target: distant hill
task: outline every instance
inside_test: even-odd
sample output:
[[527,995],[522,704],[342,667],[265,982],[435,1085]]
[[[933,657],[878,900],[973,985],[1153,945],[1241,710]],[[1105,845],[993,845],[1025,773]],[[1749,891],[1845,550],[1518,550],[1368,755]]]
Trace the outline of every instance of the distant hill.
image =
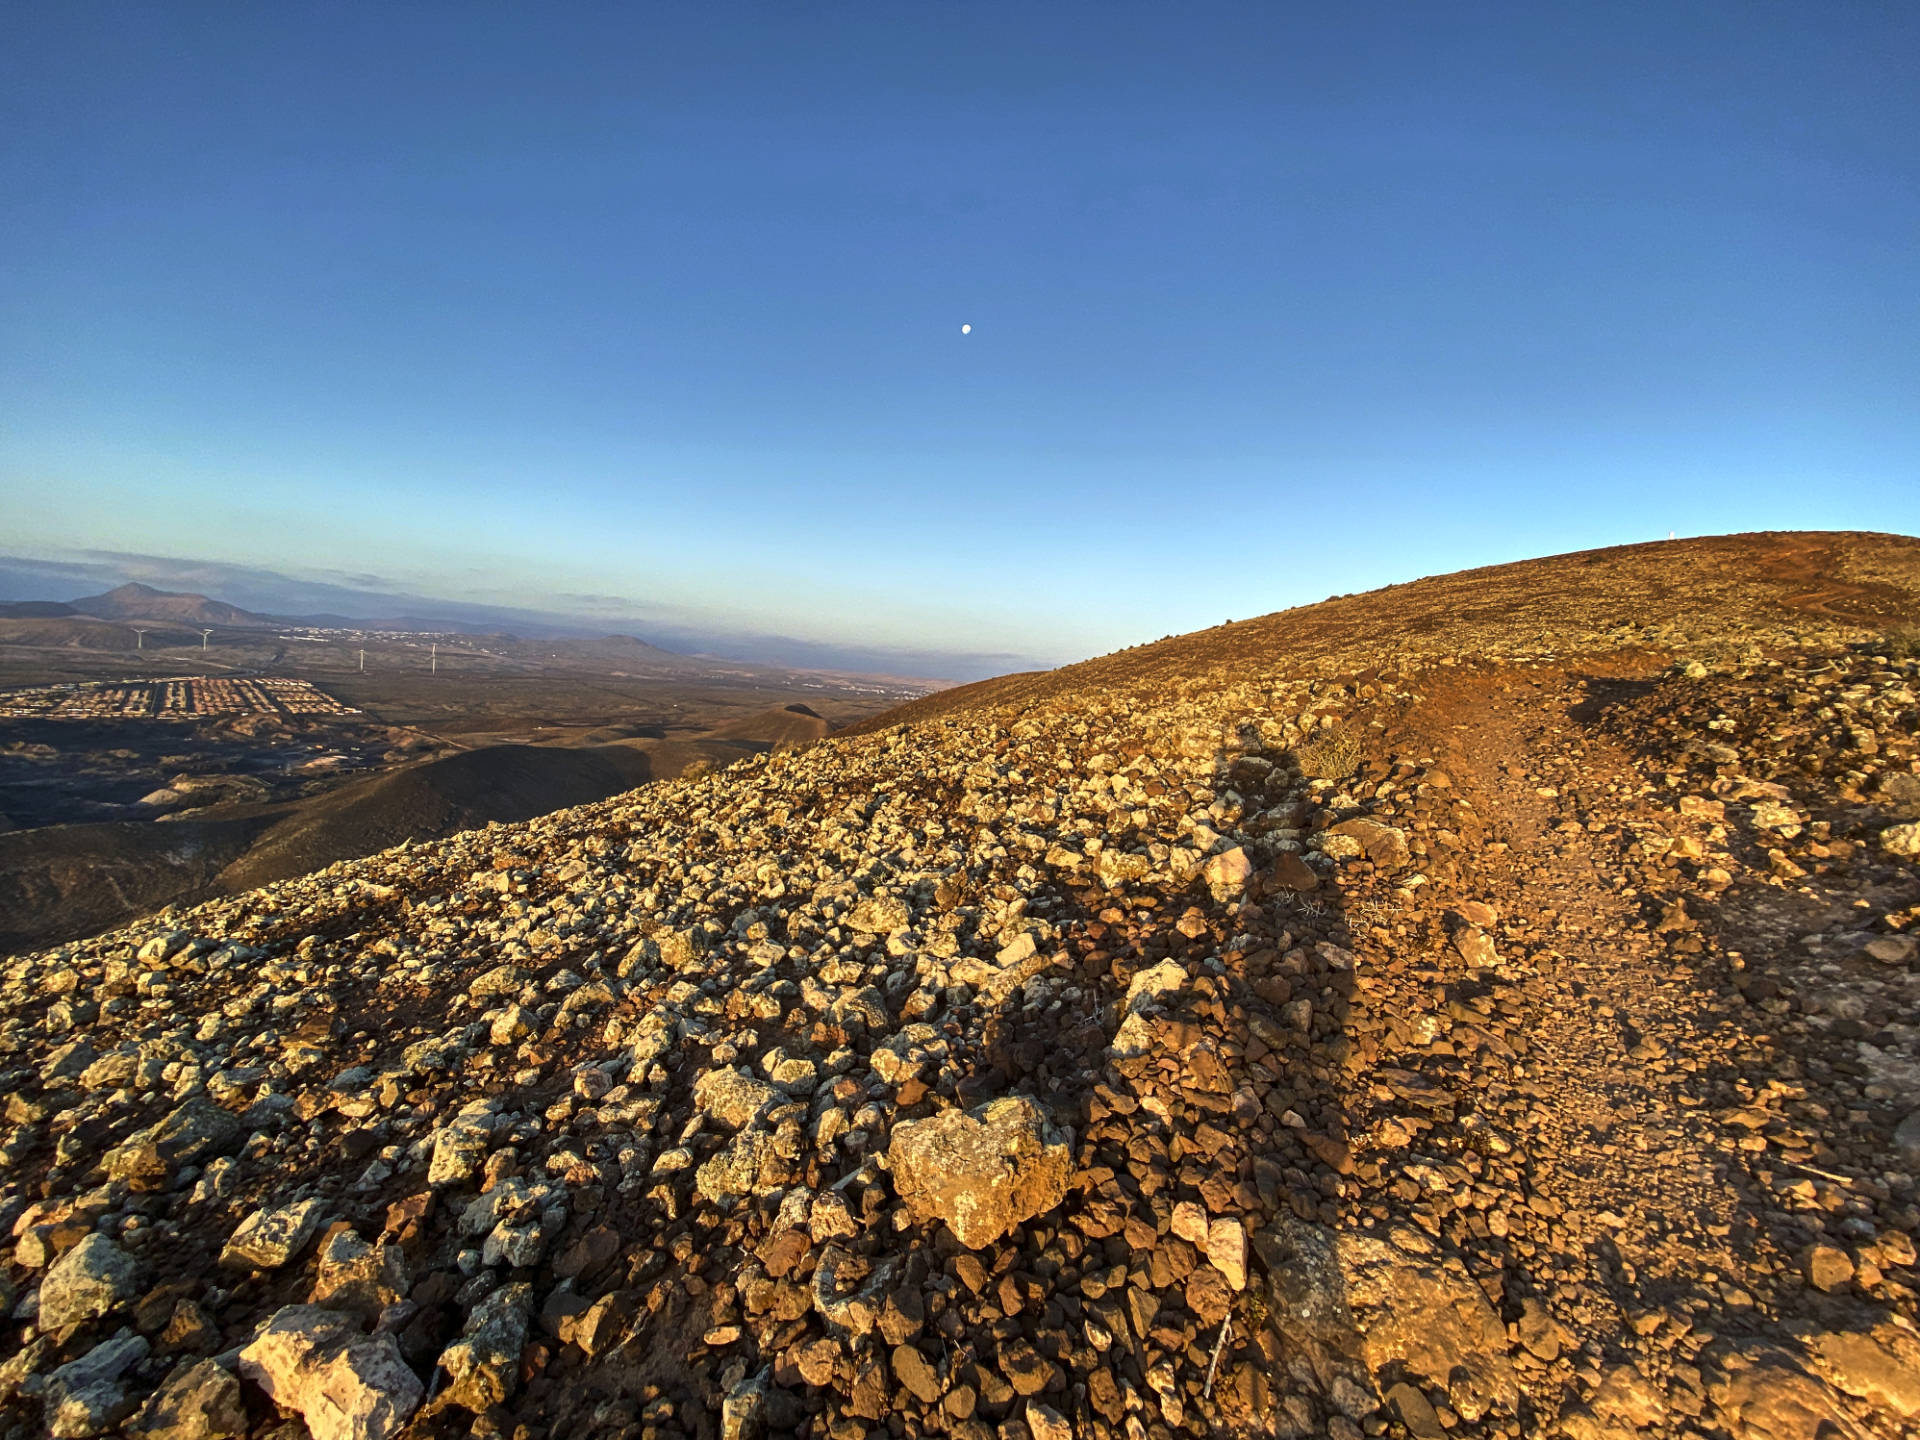
[[162,591],[135,581],[99,595],[77,599],[67,607],[68,611],[102,619],[125,621],[152,620],[204,626],[221,626],[239,628],[273,628],[278,621],[196,593]]
[[221,889],[237,891],[320,868],[339,860],[364,855],[406,841],[436,838],[493,822],[512,822],[601,799],[648,782],[655,770],[645,753],[619,745],[565,749],[523,745],[501,745],[455,754],[355,782],[299,804],[266,832],[220,876]]
[[796,703],[775,708],[717,727],[712,733],[714,737],[754,742],[776,750],[788,749],[823,738],[831,729],[827,721],[806,705]]
[[318,796],[267,805],[222,806],[199,815],[165,822],[115,821],[0,832],[0,954],[24,945],[51,943],[105,927],[159,906],[252,888],[411,840],[431,840],[496,821],[511,822],[594,801],[680,772],[696,760],[722,765],[751,752],[735,742],[672,743],[662,755],[627,745],[560,748],[505,744],[447,756],[353,782]]

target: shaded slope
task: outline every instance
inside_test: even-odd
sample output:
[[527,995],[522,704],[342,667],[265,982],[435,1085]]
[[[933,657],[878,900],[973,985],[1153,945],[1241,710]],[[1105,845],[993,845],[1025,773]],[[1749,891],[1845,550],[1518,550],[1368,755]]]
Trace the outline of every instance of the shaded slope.
[[222,889],[246,889],[409,841],[431,839],[494,822],[521,821],[558,809],[595,801],[648,782],[654,775],[654,763],[645,752],[622,745],[567,749],[507,744],[464,752],[370,778],[305,802],[269,829],[251,849],[219,876]]
[[718,726],[710,732],[712,738],[748,741],[770,748],[779,749],[810,743],[829,734],[831,727],[825,719],[803,704],[791,704],[783,707],[777,707]]
[[87,934],[174,902],[198,898],[214,890],[219,873],[241,855],[269,822],[263,815],[235,819],[173,822],[125,821],[50,827],[0,834],[0,952]]

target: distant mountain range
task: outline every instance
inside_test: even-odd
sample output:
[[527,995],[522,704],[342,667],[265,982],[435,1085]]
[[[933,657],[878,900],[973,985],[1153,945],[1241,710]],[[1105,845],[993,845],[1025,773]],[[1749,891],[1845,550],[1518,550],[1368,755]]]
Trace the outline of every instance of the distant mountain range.
[[[87,552],[72,559],[49,559],[0,552],[0,619],[48,621],[84,619],[113,625],[135,620],[252,630],[297,625],[336,629],[387,630],[570,641],[639,631],[659,653],[828,674],[972,680],[1046,664],[1030,655],[862,645],[761,632],[710,623],[696,611],[629,601],[616,596],[559,594],[538,605],[518,606],[428,595],[374,574],[296,577],[258,566],[118,552]],[[186,597],[186,605],[161,607],[159,597]],[[228,607],[224,611],[193,608],[193,600]],[[49,600],[79,593],[80,601]]]
[[[98,595],[86,596],[69,602],[31,601],[0,603],[0,618],[41,619],[80,617],[123,622],[147,621],[197,627],[281,630],[291,627],[303,627],[373,631],[385,630],[518,638],[500,628],[450,622],[438,617],[400,616],[373,619],[332,614],[274,615],[256,613],[198,593],[163,590],[133,581]],[[685,658],[676,653],[628,635],[612,635],[586,640],[570,639],[570,648],[591,650],[610,658]]]
[[[408,616],[374,619],[329,614],[273,615],[258,613],[198,593],[164,590],[136,581],[102,593],[64,602],[34,600],[0,603],[0,621],[15,621],[3,637],[18,641],[30,635],[30,643],[100,647],[103,635],[126,639],[125,629],[147,625],[165,633],[166,629],[268,632],[262,638],[297,627],[373,632],[396,631],[460,636],[464,645],[508,663],[585,666],[616,675],[670,679],[763,678],[785,681],[800,673],[831,673],[673,651],[630,635],[518,634],[499,625],[462,624],[439,618]],[[924,688],[926,682],[894,682]]]

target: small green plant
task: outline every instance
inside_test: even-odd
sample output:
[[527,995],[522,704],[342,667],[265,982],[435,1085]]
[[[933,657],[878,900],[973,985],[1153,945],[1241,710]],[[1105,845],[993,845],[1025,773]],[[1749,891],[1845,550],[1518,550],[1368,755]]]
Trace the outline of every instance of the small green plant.
[[1340,780],[1351,774],[1361,759],[1361,746],[1358,736],[1344,726],[1335,725],[1322,729],[1296,747],[1295,756],[1301,773],[1309,779]]
[[1884,636],[1884,653],[1894,660],[1905,660],[1920,658],[1920,623],[1903,623],[1888,628]]

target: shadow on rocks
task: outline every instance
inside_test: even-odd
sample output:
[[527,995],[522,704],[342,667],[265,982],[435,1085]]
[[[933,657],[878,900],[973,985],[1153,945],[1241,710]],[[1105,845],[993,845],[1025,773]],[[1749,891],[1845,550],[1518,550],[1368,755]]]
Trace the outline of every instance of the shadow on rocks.
[[[1055,914],[1084,1007],[1011,998],[987,1022],[986,1066],[959,1087],[962,1104],[1016,1091],[1034,1095],[1075,1128],[1077,1165],[1066,1201],[989,1252],[956,1256],[959,1278],[982,1298],[981,1359],[1005,1355],[1031,1345],[1047,1366],[1037,1396],[1084,1435],[1127,1434],[1145,1416],[1147,1434],[1361,1434],[1353,1419],[1379,1407],[1356,1339],[1334,1238],[1353,1169],[1341,1090],[1358,1057],[1346,1031],[1355,968],[1339,889],[1292,850],[1262,862],[1231,846],[1178,889],[1109,871],[1105,884],[1069,890],[1070,910]],[[1222,794],[1267,779],[1226,753],[1217,762]]]

